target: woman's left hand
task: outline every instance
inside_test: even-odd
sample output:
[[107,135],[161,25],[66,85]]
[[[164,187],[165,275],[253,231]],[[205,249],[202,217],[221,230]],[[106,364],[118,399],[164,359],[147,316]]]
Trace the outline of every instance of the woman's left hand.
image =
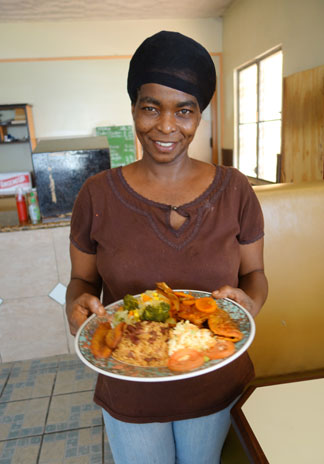
[[233,300],[245,308],[254,317],[257,311],[256,310],[254,301],[241,289],[232,287],[228,285],[223,286],[218,289],[212,292],[212,296],[217,299],[224,298],[229,298]]
[[258,314],[266,299],[268,290],[267,280],[264,273],[263,258],[263,238],[250,244],[244,245],[240,245],[241,262],[240,265],[238,287],[236,288],[229,285],[224,285],[213,292],[213,296],[216,298],[229,298],[241,305],[254,317]]

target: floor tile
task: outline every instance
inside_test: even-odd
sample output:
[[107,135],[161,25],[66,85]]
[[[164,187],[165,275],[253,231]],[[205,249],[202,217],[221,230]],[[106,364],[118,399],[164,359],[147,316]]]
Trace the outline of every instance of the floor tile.
[[39,462],[39,464],[102,464],[102,426],[94,427],[50,434],[45,434],[43,440]]
[[13,367],[12,369],[15,373],[27,371],[34,372],[38,371],[42,371],[52,369],[56,370],[58,366],[61,359],[61,355],[52,356],[41,358],[32,359],[21,361],[16,361],[12,363]]
[[103,438],[104,442],[104,461],[103,459],[104,464],[114,464],[114,461],[109,443],[107,437],[107,435],[105,429],[104,430],[104,434]]
[[0,403],[5,402],[28,399],[34,398],[49,397],[51,394],[56,373],[56,368],[53,373],[53,369],[42,370],[17,372],[19,371],[13,371],[10,376],[0,398]]
[[37,457],[39,453],[42,436],[37,436],[35,437],[22,438],[15,440],[9,440],[5,442],[0,442],[0,464],[35,464],[37,461]]
[[1,329],[0,338],[1,354],[4,362],[45,357],[53,355],[63,354],[68,352],[67,341],[64,322],[62,306],[54,301],[46,295],[30,298],[22,298],[5,301],[1,306],[0,317],[0,323]]
[[58,357],[59,361],[59,368],[71,368],[75,366],[80,364],[81,362],[78,356],[74,353],[69,353],[71,354],[65,354]]
[[5,364],[0,364],[0,397],[2,393],[10,374],[13,364],[14,363],[3,363]]
[[74,393],[63,395],[53,396],[52,398],[48,417],[45,431],[46,433],[63,431],[86,427],[91,427],[99,425],[102,425],[102,415],[101,410],[93,401],[93,391],[88,392]]
[[94,390],[95,385],[97,377],[97,374],[92,370],[79,361],[72,366],[67,363],[62,364],[59,366],[55,382],[54,395],[68,393],[86,391],[90,390]]
[[0,403],[0,441],[43,434],[45,421],[49,403],[49,398],[41,398],[39,399],[35,399],[5,403]]

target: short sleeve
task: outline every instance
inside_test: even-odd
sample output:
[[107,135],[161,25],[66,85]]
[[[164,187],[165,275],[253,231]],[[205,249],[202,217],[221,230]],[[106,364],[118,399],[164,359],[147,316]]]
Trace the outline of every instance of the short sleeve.
[[257,197],[247,178],[242,174],[240,175],[241,181],[241,194],[240,215],[239,219],[240,223],[240,232],[238,238],[239,244],[247,244],[255,242],[264,236],[264,221],[261,206]]
[[74,203],[71,220],[70,239],[73,245],[77,247],[81,251],[90,254],[96,254],[97,242],[91,238],[92,225],[93,221],[93,209],[89,187],[89,182],[86,181],[81,188]]

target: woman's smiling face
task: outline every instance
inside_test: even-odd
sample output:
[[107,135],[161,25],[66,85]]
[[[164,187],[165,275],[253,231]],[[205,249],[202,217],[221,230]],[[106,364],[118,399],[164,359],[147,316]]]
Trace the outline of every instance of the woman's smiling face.
[[196,98],[189,94],[158,84],[143,84],[138,92],[137,103],[131,107],[137,135],[143,147],[143,155],[148,156],[159,163],[165,163],[170,162],[182,155],[187,155],[189,145],[193,139],[201,118],[201,112]]

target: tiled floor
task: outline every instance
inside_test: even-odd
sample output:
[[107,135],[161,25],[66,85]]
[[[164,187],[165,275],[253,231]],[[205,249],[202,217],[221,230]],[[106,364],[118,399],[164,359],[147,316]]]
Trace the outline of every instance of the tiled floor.
[[93,393],[96,377],[96,373],[85,366],[75,355],[67,354],[38,359],[0,364],[0,464],[113,464],[113,460],[105,432],[100,408],[93,403]]

